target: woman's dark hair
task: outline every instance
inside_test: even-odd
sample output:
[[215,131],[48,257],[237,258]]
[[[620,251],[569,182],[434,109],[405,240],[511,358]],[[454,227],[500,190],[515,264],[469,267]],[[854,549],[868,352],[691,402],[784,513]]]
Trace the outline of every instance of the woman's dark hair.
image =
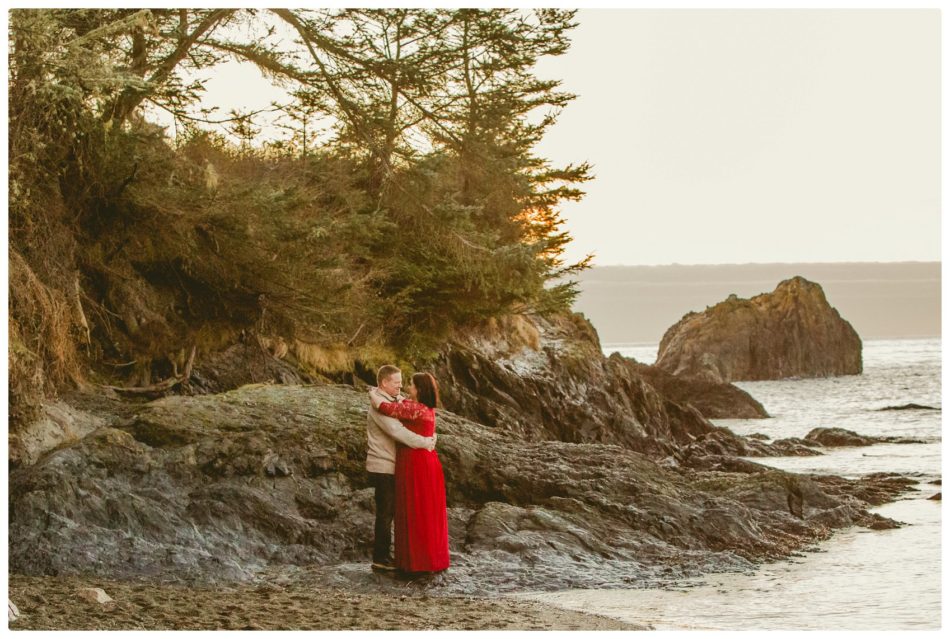
[[438,385],[434,377],[429,373],[419,372],[412,375],[412,382],[417,390],[417,400],[421,403],[431,408],[435,408],[439,402],[439,394]]

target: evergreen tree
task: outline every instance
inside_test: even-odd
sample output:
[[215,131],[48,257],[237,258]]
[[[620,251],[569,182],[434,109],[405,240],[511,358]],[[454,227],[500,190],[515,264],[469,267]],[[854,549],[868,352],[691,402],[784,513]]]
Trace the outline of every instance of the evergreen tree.
[[[62,314],[78,308],[75,320],[59,322],[61,343],[69,331],[91,335],[90,357],[136,362],[147,379],[152,358],[207,328],[207,322],[349,344],[379,340],[421,352],[432,348],[452,327],[512,312],[545,312],[567,308],[577,289],[562,279],[587,265],[562,263],[568,236],[558,212],[561,202],[581,197],[577,185],[590,177],[587,164],[553,168],[534,148],[571,98],[555,81],[537,79],[534,68],[540,58],[566,53],[575,12],[556,10],[340,10],[42,9],[10,12],[10,191],[11,245],[24,279],[59,293]],[[227,124],[251,150],[257,129],[249,112],[219,121],[196,115],[204,87],[196,74],[226,59],[246,60],[292,91],[294,102],[283,106],[299,155],[244,153],[200,131],[209,124]],[[41,291],[32,300],[20,299],[12,310],[25,343],[42,332]],[[171,112],[188,136],[173,149],[143,116],[145,104]],[[293,29],[298,42],[288,43],[276,32],[280,23]],[[317,142],[315,124],[331,127]]]

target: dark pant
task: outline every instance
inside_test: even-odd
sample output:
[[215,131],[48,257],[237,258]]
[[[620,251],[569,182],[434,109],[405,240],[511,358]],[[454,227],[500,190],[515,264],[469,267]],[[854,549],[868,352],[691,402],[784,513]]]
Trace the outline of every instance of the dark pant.
[[395,495],[395,475],[369,472],[371,483],[375,490],[375,505],[376,511],[373,562],[388,563],[392,562],[391,555],[392,527],[394,517]]

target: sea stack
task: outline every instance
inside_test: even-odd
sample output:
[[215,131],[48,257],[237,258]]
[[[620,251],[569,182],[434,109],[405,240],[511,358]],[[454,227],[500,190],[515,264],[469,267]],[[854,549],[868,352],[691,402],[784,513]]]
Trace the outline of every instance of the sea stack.
[[667,331],[661,340],[656,366],[673,374],[721,382],[752,380],[770,380],[794,377],[824,377],[862,373],[862,342],[856,331],[828,302],[820,285],[797,276],[780,283],[772,293],[765,293],[749,299],[741,299],[734,295],[701,313],[690,312]]

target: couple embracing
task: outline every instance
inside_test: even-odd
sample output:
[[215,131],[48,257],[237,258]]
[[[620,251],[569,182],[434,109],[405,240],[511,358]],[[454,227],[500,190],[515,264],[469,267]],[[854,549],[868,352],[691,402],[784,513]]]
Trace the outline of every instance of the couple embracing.
[[[376,519],[372,567],[374,571],[400,571],[406,573],[439,572],[449,567],[448,531],[443,470],[435,449],[435,409],[439,399],[438,384],[430,373],[417,373],[412,376],[407,399],[401,395],[403,381],[400,369],[386,364],[377,373],[377,386],[369,391],[370,405],[367,429],[368,447],[366,467],[375,490]],[[395,531],[395,558],[390,555],[391,531]]]

